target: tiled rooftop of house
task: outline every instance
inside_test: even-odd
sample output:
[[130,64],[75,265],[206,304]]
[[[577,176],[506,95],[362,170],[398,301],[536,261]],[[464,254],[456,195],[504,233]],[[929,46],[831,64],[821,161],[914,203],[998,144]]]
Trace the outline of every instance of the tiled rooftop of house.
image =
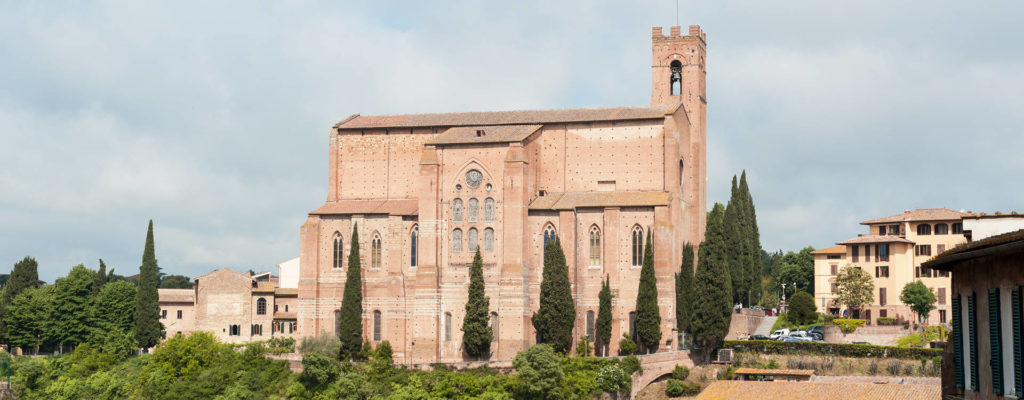
[[194,303],[195,299],[195,289],[168,289],[162,288],[158,290],[158,301],[162,303]]
[[974,251],[1019,242],[1024,245],[1024,229],[989,237],[978,241],[965,243],[948,250],[934,257],[921,265],[924,267],[943,270],[948,268],[948,264],[951,264],[963,257],[957,255]]
[[426,144],[465,144],[488,143],[497,143],[520,142],[527,138],[543,126],[535,123],[528,125],[496,125],[484,126],[456,127],[450,128]]
[[496,125],[531,124],[581,122],[650,119],[664,118],[665,115],[673,113],[680,105],[668,107],[634,107],[527,110],[480,112],[467,112],[364,116],[355,114],[336,124],[334,128],[345,129],[398,128]]
[[809,376],[814,374],[814,370],[792,369],[772,369],[750,368],[739,368],[735,370],[735,374],[758,375],[804,375]]
[[901,243],[914,244],[914,242],[898,236],[890,235],[863,235],[854,238],[839,242],[836,244],[842,245],[870,243]]
[[854,400],[932,400],[941,398],[941,385],[903,384],[871,384],[837,383],[758,381],[717,381],[702,391],[695,399],[702,400],[739,399],[778,400],[809,399]]
[[917,209],[913,211],[906,211],[903,213],[881,218],[861,222],[861,224],[873,224],[897,222],[926,221],[953,220],[958,220],[968,214],[945,208],[928,208],[926,209]]
[[811,254],[846,254],[846,249],[844,245],[837,245],[828,248],[816,250],[811,252]]

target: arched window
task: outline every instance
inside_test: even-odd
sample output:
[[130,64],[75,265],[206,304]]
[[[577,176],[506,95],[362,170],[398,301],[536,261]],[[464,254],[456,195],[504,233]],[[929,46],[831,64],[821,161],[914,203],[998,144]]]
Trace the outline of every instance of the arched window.
[[463,200],[457,198],[452,201],[452,220],[457,222],[461,222],[463,218],[462,219],[463,209]]
[[930,235],[931,233],[931,226],[928,224],[919,224],[917,227],[917,234],[920,235]]
[[476,198],[470,198],[468,201],[468,206],[467,210],[468,218],[468,222],[478,222],[478,215],[479,203]]
[[675,60],[671,62],[670,67],[671,74],[670,78],[671,92],[670,92],[673,96],[681,94],[681,71],[682,65],[679,60]]
[[343,244],[342,235],[336,231],[333,237],[333,268],[338,269],[342,268],[343,252]]
[[452,252],[462,252],[462,233],[461,229],[454,229],[452,233]]
[[451,341],[452,323],[452,315],[450,312],[446,312],[445,315],[444,323],[445,341]]
[[414,226],[410,234],[410,267],[417,267],[418,245],[418,226]]
[[468,231],[467,243],[467,247],[469,252],[476,252],[478,249],[478,232],[476,228],[470,228]]
[[590,340],[594,340],[595,336],[594,334],[595,326],[594,312],[590,309],[586,314],[586,337]]
[[373,310],[373,341],[381,341],[382,319],[382,313],[378,310]]
[[499,338],[499,318],[497,312],[491,312],[490,317],[490,323],[492,331],[492,336],[494,341],[497,342]]
[[371,244],[371,268],[378,269],[381,267],[381,249],[382,245],[380,235],[375,232]]
[[590,230],[590,266],[601,266],[601,236],[599,228],[596,226],[592,226]]
[[257,301],[257,315],[266,315],[267,311],[267,303],[266,299],[260,297]]
[[484,202],[484,220],[489,222],[494,220],[494,214],[495,202],[493,198],[486,198]]
[[639,266],[642,264],[643,252],[644,241],[642,228],[639,226],[635,226],[632,231],[632,255],[631,260],[633,266]]
[[679,179],[678,177],[680,191],[682,190],[684,178],[684,163],[681,159],[679,162]]
[[963,234],[962,223],[953,223],[952,226],[952,233],[955,234]]
[[948,225],[945,223],[937,223],[934,228],[934,234],[939,235],[944,235],[948,234]]
[[484,229],[484,251],[489,252],[494,250],[493,241],[494,243],[494,230],[488,227]]
[[544,246],[546,247],[547,243],[550,241],[555,240],[556,236],[556,232],[554,227],[550,224],[549,224],[545,227],[544,234]]

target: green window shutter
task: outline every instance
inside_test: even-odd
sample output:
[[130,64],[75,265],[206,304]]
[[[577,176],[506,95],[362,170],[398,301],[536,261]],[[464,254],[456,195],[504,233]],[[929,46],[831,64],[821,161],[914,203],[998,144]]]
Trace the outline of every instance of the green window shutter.
[[1011,292],[1012,328],[1014,363],[1015,394],[1019,399],[1024,393],[1024,363],[1024,353],[1022,353],[1021,333],[1021,286],[1016,286]]
[[961,309],[961,296],[958,294],[954,294],[951,299],[952,315],[952,328],[954,360],[954,365],[955,375],[954,380],[957,388],[964,388],[963,353],[963,335]]
[[969,390],[978,390],[978,384],[977,339],[976,306],[976,293],[973,292],[968,295],[968,320],[969,342],[970,370],[970,381]]
[[990,346],[991,352],[990,363],[993,389],[993,393],[997,395],[1002,395],[1004,391],[1003,382],[1003,375],[1001,321],[1000,306],[1000,295],[999,288],[990,288],[988,291],[988,307]]

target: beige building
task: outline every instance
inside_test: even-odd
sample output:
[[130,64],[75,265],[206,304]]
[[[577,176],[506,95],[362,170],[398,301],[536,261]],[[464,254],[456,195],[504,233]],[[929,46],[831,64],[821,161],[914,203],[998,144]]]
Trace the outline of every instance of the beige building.
[[872,325],[877,317],[892,317],[909,322],[914,321],[914,314],[898,298],[906,284],[919,279],[936,293],[938,302],[929,317],[930,323],[948,323],[950,316],[950,277],[948,271],[937,271],[921,267],[922,263],[947,250],[966,242],[963,230],[963,218],[966,214],[943,208],[932,209],[918,209],[887,217],[865,221],[860,224],[867,226],[868,233],[840,242],[835,246],[813,252],[815,277],[815,299],[819,312],[841,315],[848,311],[835,301],[837,290],[834,279],[839,270],[845,266],[859,267],[873,277],[874,288],[874,298],[871,304],[851,312],[853,317],[865,319]]
[[[478,248],[483,256],[486,293],[489,297],[495,337],[491,360],[508,359],[537,340],[529,317],[538,309],[544,243],[558,236],[565,250],[577,313],[574,336],[593,336],[601,281],[609,276],[614,293],[612,352],[623,332],[630,332],[645,237],[652,235],[661,314],[662,349],[675,348],[674,272],[678,270],[685,242],[700,243],[705,224],[706,36],[697,25],[684,34],[674,26],[666,36],[659,27],[652,30],[652,86],[650,106],[609,108],[366,116],[355,114],[335,124],[329,132],[327,202],[309,214],[301,230],[298,318],[303,336],[335,332],[351,249],[358,245],[363,279],[363,333],[375,343],[386,339],[393,345],[396,362],[462,362],[461,329],[471,262]],[[358,226],[359,243],[350,242],[354,226]]]

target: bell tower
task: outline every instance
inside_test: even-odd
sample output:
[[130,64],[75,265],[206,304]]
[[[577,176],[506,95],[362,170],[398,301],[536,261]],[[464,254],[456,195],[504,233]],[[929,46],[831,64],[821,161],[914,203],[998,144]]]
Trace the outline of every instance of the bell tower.
[[706,35],[698,25],[690,25],[687,35],[682,35],[679,26],[671,26],[669,35],[664,35],[661,27],[652,27],[652,88],[651,107],[673,106],[682,101],[692,128],[696,128],[697,132],[703,132],[706,116],[706,72],[705,68],[706,50]]

